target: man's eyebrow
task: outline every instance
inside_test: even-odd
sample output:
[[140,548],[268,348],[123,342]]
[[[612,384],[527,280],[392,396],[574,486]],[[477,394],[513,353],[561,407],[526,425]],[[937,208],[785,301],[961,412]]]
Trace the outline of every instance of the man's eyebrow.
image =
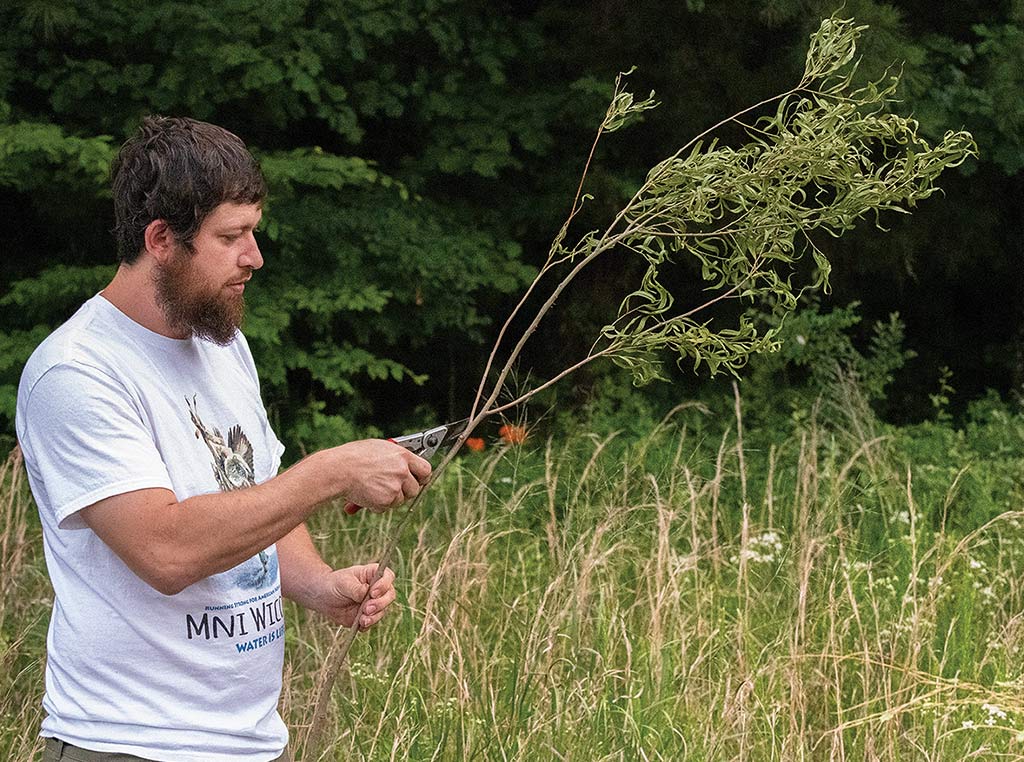
[[250,230],[258,227],[261,221],[259,220],[252,224],[248,223],[228,223],[219,228],[219,232],[228,232]]

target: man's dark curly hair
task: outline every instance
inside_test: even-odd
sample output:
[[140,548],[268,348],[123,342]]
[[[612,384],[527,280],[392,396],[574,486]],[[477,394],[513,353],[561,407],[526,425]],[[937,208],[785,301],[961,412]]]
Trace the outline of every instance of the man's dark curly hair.
[[117,241],[119,261],[132,264],[144,248],[144,231],[152,220],[163,219],[178,241],[190,250],[203,220],[221,203],[253,204],[262,202],[266,195],[266,184],[258,164],[238,137],[221,127],[187,118],[150,116],[143,119],[139,132],[123,144],[111,168],[115,215],[114,235]]

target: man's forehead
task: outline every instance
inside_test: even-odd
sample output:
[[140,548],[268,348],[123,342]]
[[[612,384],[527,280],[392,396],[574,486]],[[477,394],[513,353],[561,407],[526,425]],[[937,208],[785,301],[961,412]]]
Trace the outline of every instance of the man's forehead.
[[212,210],[204,222],[217,227],[244,226],[254,226],[260,219],[262,215],[262,206],[258,204],[240,204],[232,202],[223,202]]

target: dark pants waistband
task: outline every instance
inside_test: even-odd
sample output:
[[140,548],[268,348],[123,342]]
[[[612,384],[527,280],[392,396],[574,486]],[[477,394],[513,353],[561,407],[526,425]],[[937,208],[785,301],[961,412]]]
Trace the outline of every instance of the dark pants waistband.
[[[55,738],[47,738],[44,751],[42,762],[153,762],[152,760],[127,754],[108,752],[101,752],[86,750]],[[291,758],[287,749],[272,762],[290,762]]]

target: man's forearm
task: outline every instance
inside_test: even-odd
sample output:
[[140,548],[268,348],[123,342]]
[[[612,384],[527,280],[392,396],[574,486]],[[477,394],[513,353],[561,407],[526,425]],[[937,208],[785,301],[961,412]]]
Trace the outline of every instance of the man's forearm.
[[332,567],[325,562],[316,548],[306,525],[302,522],[277,542],[277,548],[281,578],[281,589],[284,596],[307,608],[317,609],[321,585],[320,580],[332,571]]
[[232,568],[294,531],[317,506],[333,498],[344,498],[372,508],[396,505],[415,494],[419,489],[418,479],[429,477],[429,464],[399,446],[379,440],[364,440],[317,452],[268,481],[249,488],[194,496],[178,502],[171,491],[163,488],[145,489],[113,496],[81,510],[82,519],[137,575],[161,592],[171,595],[203,578]]
[[165,489],[146,489],[114,496],[81,510],[82,519],[140,577],[162,593],[172,595],[199,580],[234,567],[266,548],[301,524],[316,506],[337,495],[339,479],[331,477],[329,460],[321,453],[315,453],[265,483],[244,489],[199,495],[177,502],[173,493]]
[[[318,506],[336,496],[337,492],[326,470],[322,453],[315,453],[270,480],[252,487],[228,492],[204,494],[187,499],[175,506],[180,513],[176,534],[180,544],[193,548],[190,554],[196,580],[232,568],[295,531]],[[310,550],[315,551],[307,533],[303,528]]]

